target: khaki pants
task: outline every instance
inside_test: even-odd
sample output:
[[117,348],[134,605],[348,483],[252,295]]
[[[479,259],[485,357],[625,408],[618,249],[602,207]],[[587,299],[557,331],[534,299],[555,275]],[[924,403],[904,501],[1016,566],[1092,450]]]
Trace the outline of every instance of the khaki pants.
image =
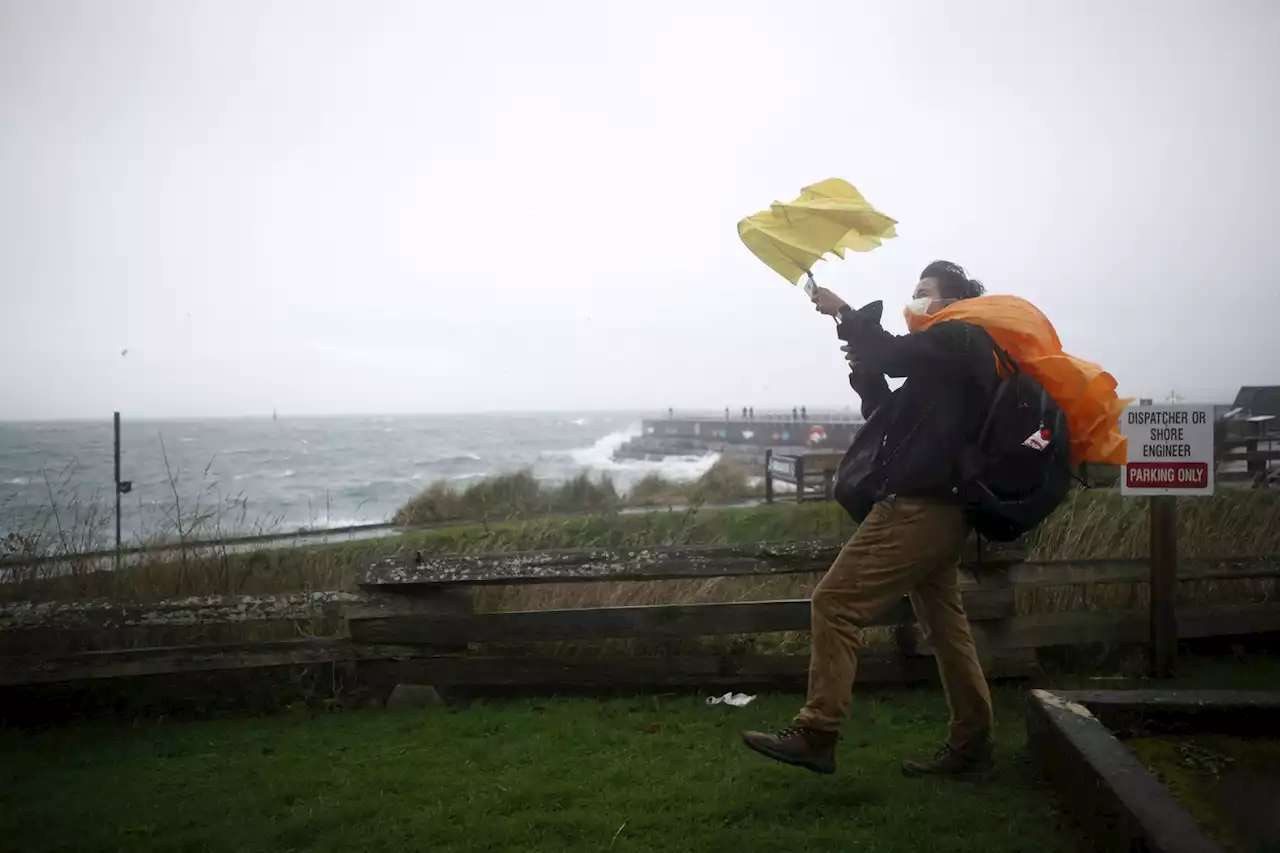
[[959,506],[901,498],[890,498],[877,504],[843,549],[813,593],[811,650],[807,702],[794,721],[797,726],[836,731],[849,713],[857,665],[856,652],[863,644],[862,627],[908,594],[917,619],[933,647],[951,714],[949,745],[957,751],[991,734],[993,723],[991,699],[962,604],[957,573],[958,557],[970,531]]

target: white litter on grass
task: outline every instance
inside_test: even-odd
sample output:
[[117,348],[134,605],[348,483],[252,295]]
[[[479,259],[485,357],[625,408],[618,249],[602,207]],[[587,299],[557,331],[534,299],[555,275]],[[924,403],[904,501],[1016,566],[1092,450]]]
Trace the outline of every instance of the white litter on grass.
[[756,698],[755,696],[741,693],[727,693],[722,696],[714,697],[708,697],[706,701],[708,705],[713,705],[724,704],[736,707],[743,707],[749,704]]

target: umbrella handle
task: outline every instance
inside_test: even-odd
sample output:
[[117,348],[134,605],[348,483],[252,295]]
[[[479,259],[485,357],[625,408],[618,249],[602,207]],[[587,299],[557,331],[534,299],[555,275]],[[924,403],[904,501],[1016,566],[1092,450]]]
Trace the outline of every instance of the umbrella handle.
[[[807,282],[804,286],[806,295],[812,298],[818,287],[818,286],[810,271],[806,271]],[[832,317],[836,324],[839,325],[839,317]]]
[[806,271],[807,280],[804,286],[804,290],[807,296],[812,298],[818,287],[810,271]]

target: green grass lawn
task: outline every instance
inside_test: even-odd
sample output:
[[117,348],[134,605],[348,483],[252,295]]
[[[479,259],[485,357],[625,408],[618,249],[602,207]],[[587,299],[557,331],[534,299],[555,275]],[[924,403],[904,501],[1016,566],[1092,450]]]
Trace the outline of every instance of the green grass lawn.
[[[35,732],[0,730],[0,848],[27,851],[450,851],[816,851],[1068,851],[1085,847],[1077,831],[1058,816],[1055,798],[1022,757],[1024,688],[1003,685],[996,692],[1001,777],[990,784],[902,778],[897,767],[901,757],[931,753],[945,732],[946,706],[937,688],[857,692],[835,776],[824,777],[770,762],[739,745],[740,730],[784,724],[800,702],[796,696],[766,696],[744,709],[707,705],[692,697],[518,700],[420,712],[369,711],[124,726],[103,723]],[[1188,657],[1181,678],[1160,686],[1280,689],[1280,656]],[[1061,678],[1069,687],[1150,687],[1151,683]]]
[[932,752],[945,728],[945,704],[937,691],[917,690],[862,694],[841,749],[839,774],[825,778],[767,761],[739,745],[740,729],[784,723],[799,701],[793,697],[767,697],[743,709],[707,706],[695,698],[525,700],[419,713],[362,712],[116,728],[91,726],[32,734],[0,732],[0,846],[13,850],[403,851],[814,851],[1054,851],[1079,849],[1031,767],[1016,759],[1022,743],[1020,693],[1000,692],[1002,779],[988,785],[902,778],[896,766],[902,756]]

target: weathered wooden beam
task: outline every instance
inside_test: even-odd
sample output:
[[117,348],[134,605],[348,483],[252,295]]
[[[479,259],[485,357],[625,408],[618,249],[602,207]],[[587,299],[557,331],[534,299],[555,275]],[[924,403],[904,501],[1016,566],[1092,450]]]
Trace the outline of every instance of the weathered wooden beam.
[[1098,850],[1139,850],[1154,853],[1222,853],[1222,848],[1208,836],[1171,793],[1084,705],[1048,691],[1036,690],[1029,693],[1026,714],[1029,751],[1063,796],[1069,808],[1086,827]]
[[68,653],[145,646],[181,646],[238,641],[282,639],[302,635],[339,633],[345,608],[368,597],[360,594],[321,591],[259,596],[200,596],[149,602],[95,599],[78,601],[0,602],[0,657],[31,655],[50,657]]
[[1084,705],[1109,729],[1120,737],[1149,736],[1170,733],[1222,734],[1237,737],[1266,737],[1280,731],[1280,691],[1133,689],[1119,690],[1076,690],[1056,692],[1061,698]]
[[0,658],[0,686],[217,671],[223,670],[266,668],[375,660],[399,660],[424,655],[422,648],[372,644],[355,644],[349,638],[335,637],[268,642],[150,648],[88,652],[45,659],[29,658]]
[[[1019,616],[1000,626],[998,643],[1004,648],[1035,648],[1102,643],[1144,643],[1148,638],[1148,617],[1144,611],[1065,612]],[[1179,608],[1176,612],[1179,636],[1188,639],[1218,636],[1233,636],[1280,631],[1280,603],[1272,603]],[[979,623],[975,628],[975,635],[985,630]]]
[[93,652],[49,659],[20,658],[0,660],[0,686],[218,670],[303,665],[329,662],[350,657],[350,642],[342,639],[309,639],[249,645],[177,647]]
[[[77,601],[0,601],[0,637],[6,631],[37,628],[78,629],[192,625],[324,618],[361,607],[421,607],[424,612],[469,608],[468,595],[460,589],[450,593],[440,589],[419,605],[410,605],[408,596],[367,594],[336,591],[316,591],[271,595],[197,596],[148,602],[116,599],[92,599]],[[1000,564],[993,572],[978,571],[975,582],[967,577],[973,566],[966,567],[962,588],[981,588],[993,582],[1008,583],[1022,589],[1070,585],[1147,582],[1149,570],[1145,559],[1107,559]],[[1177,581],[1188,581],[1280,578],[1280,555],[1236,558],[1196,558],[1180,560]],[[489,561],[498,564],[506,558],[496,554],[477,563],[482,567]],[[575,568],[573,574],[557,575],[551,580],[580,579]],[[797,569],[786,564],[767,573],[787,573]],[[395,585],[384,590],[395,594]]]
[[[807,655],[694,654],[681,656],[572,658],[536,656],[477,657],[434,655],[415,647],[355,644],[343,638],[234,646],[189,647],[88,653],[43,661],[0,661],[0,688],[109,679],[322,665],[354,665],[360,678],[383,682],[420,682],[444,687],[533,688],[552,690],[564,686],[636,687],[645,686],[699,687],[803,683],[808,663]],[[935,665],[925,658],[904,656],[892,649],[874,648],[859,652],[859,683],[931,680],[937,675]],[[1036,671],[1033,655],[998,653],[985,662],[990,677],[1026,677]]]
[[[374,561],[363,571],[359,586],[367,590],[419,585],[483,585],[672,580],[730,576],[757,576],[820,572],[828,569],[844,544],[837,540],[813,540],[805,542],[786,542],[731,546],[670,547],[639,549],[605,549],[474,555],[441,555],[403,554]],[[980,547],[985,569],[995,571],[1023,557],[1023,547],[1018,543],[983,543]],[[979,545],[971,538],[962,557],[967,563],[978,559]]]
[[[810,626],[810,602],[806,599],[791,600],[593,608],[489,613],[454,616],[445,615],[425,617],[418,614],[349,614],[348,625],[352,637],[361,642],[421,644],[505,643],[615,638],[661,638],[808,630]],[[1012,588],[973,591],[965,593],[965,608],[972,620],[1009,618],[1014,612],[1014,596]],[[911,612],[906,598],[867,625],[899,625]]]
[[158,625],[170,626],[275,620],[302,620],[338,614],[346,607],[366,600],[368,596],[338,591],[316,591],[272,595],[196,596],[150,602],[106,599],[0,602],[0,631],[46,627],[71,628],[104,628]]
[[730,546],[584,550],[475,555],[399,555],[374,561],[363,572],[360,583],[366,589],[421,584],[433,585],[454,584],[483,585],[585,582],[603,580],[653,580],[741,575],[761,575],[814,572],[827,568],[841,547],[840,541],[820,540],[807,542]]
[[[808,655],[720,655],[709,654],[668,657],[637,657],[572,660],[538,657],[420,657],[393,663],[370,662],[360,664],[361,672],[394,669],[398,678],[450,688],[534,688],[545,691],[566,688],[650,688],[663,687],[708,688],[750,687],[799,688],[804,684],[808,667]],[[905,657],[890,649],[870,649],[859,652],[859,684],[934,681],[937,676],[936,665],[930,659]],[[1026,655],[1013,655],[991,660],[987,671],[990,678],[1024,678],[1036,673],[1035,661]]]
[[[404,619],[415,621],[464,620],[474,615],[475,588],[466,586],[430,587],[410,586],[406,587],[391,587],[392,593],[375,592],[369,595],[368,600],[345,610],[347,632],[357,631],[354,638],[361,642],[380,642],[364,635],[363,626],[385,624],[387,620]],[[467,641],[446,641],[426,642],[422,649],[437,653],[466,652]]]
[[[376,596],[338,591],[313,591],[270,595],[194,596],[148,602],[116,599],[40,601],[0,601],[0,631],[49,627],[62,629],[170,626],[325,618],[355,607],[377,607]],[[1034,562],[1015,564],[1000,563],[993,572],[978,572],[979,585],[1004,573],[1009,583],[1021,588],[1102,583],[1142,583],[1148,579],[1147,561],[1141,559]],[[1280,578],[1280,556],[1259,557],[1179,560],[1178,581]],[[510,559],[524,566],[523,554],[475,558],[477,566],[486,569]],[[554,576],[555,582],[581,580],[571,560],[589,552],[568,552],[561,555],[575,573]],[[443,589],[421,605],[425,612],[437,612],[446,602]],[[795,565],[782,563],[764,573],[783,574],[799,570]],[[396,606],[409,606],[405,597],[395,596]],[[694,577],[706,577],[701,566],[696,566]],[[461,597],[450,607],[468,607]],[[490,584],[507,582],[493,577]],[[788,560],[790,555],[780,554],[778,560]],[[962,585],[967,588],[974,585],[966,580]],[[469,562],[474,558],[451,558]]]
[[[471,591],[464,585],[392,585],[381,593],[312,592],[281,595],[192,597],[152,602],[105,600],[0,603],[0,657],[33,654],[51,655],[143,645],[158,646],[189,645],[239,640],[283,638],[296,633],[325,633],[339,631],[343,614],[356,618],[399,617],[414,613],[460,615],[471,613]],[[982,618],[982,600],[971,593],[1014,586],[1019,589],[1098,583],[1146,583],[1148,570],[1144,560],[1087,560],[1066,562],[1017,564],[992,571],[964,572],[962,582],[973,618]],[[1181,560],[1177,580],[1181,582],[1279,578],[1280,556],[1252,558]],[[1046,614],[1039,630],[1059,630],[1047,626],[1062,619],[1087,631],[1108,631],[1115,614]],[[885,617],[889,625],[899,616],[910,622],[909,615],[897,609]],[[1074,639],[1073,629],[1063,628],[1064,635]],[[1090,619],[1104,621],[1102,629]]]
[[[1149,562],[1144,559],[1105,560],[1034,562],[1021,563],[1008,567],[1007,574],[1009,582],[1020,588],[1097,584],[1146,583],[1150,578]],[[1280,556],[1210,559],[1205,558],[1179,559],[1176,581],[1230,580],[1276,578],[1280,576]]]

